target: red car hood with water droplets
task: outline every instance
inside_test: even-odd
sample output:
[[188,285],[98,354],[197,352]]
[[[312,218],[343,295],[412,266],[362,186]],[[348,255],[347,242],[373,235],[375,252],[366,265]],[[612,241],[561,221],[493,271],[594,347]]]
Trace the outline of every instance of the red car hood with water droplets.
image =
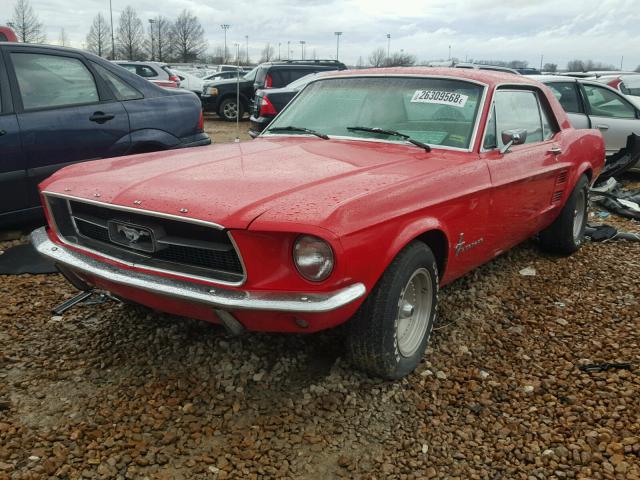
[[[298,214],[308,220],[309,207],[313,209],[319,226],[331,230],[331,225],[319,225],[331,212],[349,200],[398,181],[405,181],[416,172],[410,165],[418,161],[421,173],[435,172],[447,166],[446,156],[469,155],[453,152],[434,154],[410,145],[380,142],[341,140],[326,140],[303,137],[259,138],[251,142],[159,152],[81,163],[62,169],[41,184],[41,190],[112,204],[177,215],[216,223],[227,228],[247,228],[254,219],[275,206],[292,222]],[[269,216],[279,216],[277,210]]]

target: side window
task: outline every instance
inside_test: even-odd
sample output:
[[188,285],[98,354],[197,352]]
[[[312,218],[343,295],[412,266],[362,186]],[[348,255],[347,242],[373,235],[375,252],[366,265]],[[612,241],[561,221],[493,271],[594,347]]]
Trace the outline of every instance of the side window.
[[[552,122],[551,118],[552,113],[550,113],[548,107],[544,104],[547,102],[543,102],[540,97],[538,98],[543,131],[543,140],[547,141],[551,139],[555,134],[558,130],[554,122]],[[538,94],[539,96],[542,94]]]
[[120,66],[137,75],[138,74],[137,71],[136,65],[124,64],[119,64]]
[[559,82],[557,83],[552,83],[546,84],[550,89],[563,108],[568,113],[584,113],[579,97],[576,82]]
[[24,108],[31,109],[91,103],[99,102],[99,97],[93,76],[83,63],[79,59],[55,55],[24,53],[12,53],[11,56]]
[[487,122],[483,146],[484,150],[489,150],[493,149],[497,147],[496,122],[495,109],[495,105],[492,105]]
[[117,76],[95,62],[91,62],[96,71],[104,81],[107,84],[118,100],[127,100],[143,98],[143,95],[138,91],[126,83]]
[[588,84],[583,84],[589,105],[591,114],[597,116],[626,119],[636,119],[636,110],[629,104],[625,101],[617,94],[605,88]]
[[146,78],[150,78],[158,76],[156,72],[151,68],[145,65],[137,65],[137,74],[142,77]]
[[511,90],[497,90],[495,97],[497,135],[498,147],[504,146],[501,133],[506,130],[519,129],[527,129],[527,137],[525,143],[533,143],[543,141],[543,131],[537,97],[535,93],[531,91]]

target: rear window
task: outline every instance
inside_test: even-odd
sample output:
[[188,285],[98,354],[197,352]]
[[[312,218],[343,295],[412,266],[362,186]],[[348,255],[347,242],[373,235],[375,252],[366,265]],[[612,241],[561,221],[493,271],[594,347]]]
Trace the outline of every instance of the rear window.
[[260,84],[264,82],[266,76],[267,68],[265,67],[259,67],[256,69],[255,78],[255,82]]
[[117,76],[100,65],[92,61],[92,64],[98,74],[108,86],[118,100],[129,100],[143,98],[143,95],[137,90],[129,85]]

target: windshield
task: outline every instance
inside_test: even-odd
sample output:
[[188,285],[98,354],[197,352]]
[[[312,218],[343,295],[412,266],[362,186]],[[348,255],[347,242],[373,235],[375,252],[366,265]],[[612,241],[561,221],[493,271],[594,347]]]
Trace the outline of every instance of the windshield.
[[397,135],[388,135],[378,132],[361,129],[354,130],[353,127],[365,127],[398,132],[420,142],[435,146],[444,146],[465,149],[469,147],[483,90],[482,86],[465,81],[433,78],[389,77],[344,77],[317,81],[308,85],[268,128],[267,132],[276,134],[301,134],[305,133],[277,129],[292,126],[309,129],[327,135],[402,141]]

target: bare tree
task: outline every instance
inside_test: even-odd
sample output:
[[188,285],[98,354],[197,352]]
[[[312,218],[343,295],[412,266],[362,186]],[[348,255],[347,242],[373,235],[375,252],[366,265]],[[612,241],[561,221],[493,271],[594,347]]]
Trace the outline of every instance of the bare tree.
[[104,56],[107,54],[107,50],[110,34],[110,29],[108,24],[103,15],[100,13],[95,16],[86,39],[87,50],[99,56]]
[[261,54],[260,63],[267,62],[273,59],[275,54],[275,50],[274,46],[269,43],[266,43],[264,48],[262,49]]
[[224,63],[224,48],[221,46],[216,46],[213,50],[212,54],[207,56],[206,61],[207,59],[207,63],[216,64],[220,64]]
[[68,37],[64,28],[61,28],[58,42],[60,46],[67,46],[69,45],[69,41]]
[[149,39],[144,43],[150,58],[160,61],[165,61],[173,55],[174,45],[173,39],[174,41],[173,25],[171,21],[165,17],[159,15],[153,19],[148,28]]
[[15,5],[11,22],[15,31],[19,41],[26,43],[44,43],[46,40],[43,30],[43,25],[39,20],[28,0],[17,0]]
[[384,65],[388,67],[401,66],[409,66],[414,65],[416,61],[415,56],[408,54],[404,52],[394,52],[384,61]]
[[204,37],[204,30],[197,17],[185,8],[175,21],[172,29],[173,35],[173,44],[175,48],[175,55],[183,62],[187,62],[195,60],[204,53],[207,47],[207,43]]
[[376,49],[370,54],[368,59],[371,66],[376,67],[381,67],[385,65],[386,57],[387,57],[386,50],[381,47]]
[[130,60],[139,60],[144,59],[144,53],[142,48],[143,44],[143,25],[135,10],[131,6],[127,6],[122,12],[120,16],[117,33],[117,46],[119,54],[122,58]]
[[551,72],[553,73],[557,72],[557,69],[558,65],[554,63],[545,63],[543,66],[543,71],[547,72]]

